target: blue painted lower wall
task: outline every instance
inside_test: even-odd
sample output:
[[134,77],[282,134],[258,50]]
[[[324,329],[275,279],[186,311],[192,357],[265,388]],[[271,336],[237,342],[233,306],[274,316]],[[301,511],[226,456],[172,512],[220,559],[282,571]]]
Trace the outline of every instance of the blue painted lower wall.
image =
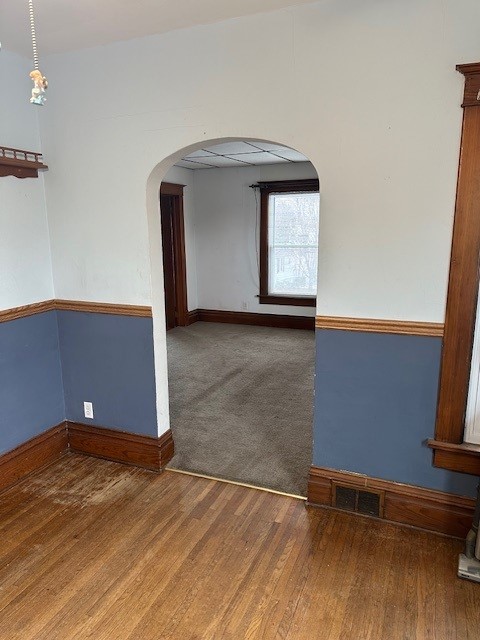
[[[67,420],[123,430],[157,437],[156,398],[153,346],[153,326],[151,318],[70,311],[57,311],[66,411]],[[85,419],[83,401],[94,402],[94,420]]]
[[56,314],[52,311],[6,322],[0,323],[0,454],[9,450],[63,421],[65,417]]
[[[432,467],[432,454],[424,443],[434,432],[441,347],[441,340],[436,338],[328,330],[317,330],[313,465],[362,473],[375,477],[471,496],[475,495],[477,478]],[[93,401],[95,417],[92,424],[153,436],[157,435],[156,403],[152,319],[146,318],[68,311],[52,311],[0,324],[0,455],[66,419],[87,423],[83,410],[83,401]]]
[[474,497],[477,481],[474,477],[432,467],[432,453],[424,441],[434,435],[441,348],[441,338],[328,330],[316,330],[316,361],[314,439],[313,465],[362,473],[371,476]]

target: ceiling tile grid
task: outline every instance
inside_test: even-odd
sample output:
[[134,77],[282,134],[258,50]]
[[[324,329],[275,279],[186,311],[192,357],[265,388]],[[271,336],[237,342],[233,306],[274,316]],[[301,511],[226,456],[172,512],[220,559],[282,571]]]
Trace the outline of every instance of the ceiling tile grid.
[[194,151],[177,162],[176,166],[192,169],[202,169],[228,167],[251,166],[270,164],[298,162],[305,162],[309,159],[293,149],[276,144],[258,141],[234,141],[214,145]]

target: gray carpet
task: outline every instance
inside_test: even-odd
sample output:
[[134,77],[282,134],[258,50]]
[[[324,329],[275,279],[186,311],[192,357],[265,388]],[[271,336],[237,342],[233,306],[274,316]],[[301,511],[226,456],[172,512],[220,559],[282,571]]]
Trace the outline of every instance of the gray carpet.
[[314,343],[314,332],[298,330],[198,322],[188,327],[175,328],[167,333],[171,426],[175,443],[175,455],[169,467],[247,483],[305,496],[312,449]]

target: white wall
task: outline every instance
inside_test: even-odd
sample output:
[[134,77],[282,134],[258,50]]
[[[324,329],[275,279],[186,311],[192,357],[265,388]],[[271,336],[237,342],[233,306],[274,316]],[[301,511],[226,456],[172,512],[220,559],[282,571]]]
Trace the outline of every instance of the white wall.
[[[47,58],[44,65],[50,82],[48,107],[40,113],[45,151],[51,168],[46,183],[57,297],[141,304],[152,303],[152,284],[158,276],[158,184],[171,164],[183,154],[177,150],[223,137],[264,139],[292,146],[310,158],[319,175],[322,197],[318,307],[319,314],[426,321],[443,321],[461,125],[462,76],[455,71],[455,64],[480,59],[480,3],[476,0],[327,0],[319,3]],[[157,387],[160,425],[167,412],[162,300],[154,304]],[[84,80],[78,91],[73,79]]]
[[197,262],[198,308],[312,316],[316,314],[314,308],[279,305],[266,305],[258,303],[259,287],[259,193],[248,186],[259,181],[317,178],[315,170],[310,163],[290,163],[240,168],[226,168],[191,171],[195,174],[194,198],[195,206],[195,231]]
[[[322,186],[321,260],[318,305],[321,314],[433,321],[443,320],[461,118],[460,100],[463,79],[455,70],[455,64],[480,58],[480,4],[477,0],[358,1],[330,1],[48,58],[44,65],[51,81],[48,107],[40,114],[51,171],[46,179],[57,293],[61,297],[149,304],[151,300],[144,183],[155,164],[181,147],[224,136],[257,137],[285,143],[305,153],[317,168]],[[89,79],[81,94],[72,91],[72,76]],[[129,78],[125,87],[119,78]]]
[[[0,177],[0,309],[5,309],[53,298],[53,285],[43,179],[41,175],[38,179],[19,179],[15,177]],[[0,145],[35,151],[41,151],[36,107],[30,104],[31,81],[28,75],[31,70],[31,62],[17,55],[6,51],[0,51]]]
[[164,179],[167,182],[184,185],[184,196],[183,200],[184,208],[185,245],[186,263],[187,296],[188,310],[193,310],[198,309],[197,282],[196,246],[195,237],[195,225],[196,217],[195,213],[196,199],[194,191],[195,172],[191,170],[173,166],[168,172]]

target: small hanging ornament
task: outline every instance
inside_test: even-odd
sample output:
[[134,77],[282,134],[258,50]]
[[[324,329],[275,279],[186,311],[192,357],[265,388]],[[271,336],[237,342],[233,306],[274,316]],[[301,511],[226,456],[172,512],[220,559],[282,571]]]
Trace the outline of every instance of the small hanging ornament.
[[34,70],[29,74],[34,84],[32,89],[30,101],[31,103],[43,106],[46,100],[45,92],[48,87],[48,82],[39,69],[35,25],[33,4],[33,0],[28,0],[30,22],[32,45],[33,54]]

